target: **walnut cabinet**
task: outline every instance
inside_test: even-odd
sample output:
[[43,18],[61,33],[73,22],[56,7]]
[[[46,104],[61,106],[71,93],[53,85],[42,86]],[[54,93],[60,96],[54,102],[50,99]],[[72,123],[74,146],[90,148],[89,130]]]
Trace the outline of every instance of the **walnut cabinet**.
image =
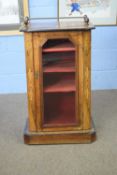
[[79,24],[66,22],[66,23],[53,22],[47,23],[34,22],[30,22],[27,26],[23,26],[20,30],[24,32],[25,41],[26,59],[27,85],[28,107],[28,117],[26,127],[24,133],[24,140],[26,144],[48,144],[71,143],[88,143],[93,142],[96,138],[96,133],[94,129],[93,124],[91,117],[91,31],[94,27],[88,23],[88,25],[81,23]]

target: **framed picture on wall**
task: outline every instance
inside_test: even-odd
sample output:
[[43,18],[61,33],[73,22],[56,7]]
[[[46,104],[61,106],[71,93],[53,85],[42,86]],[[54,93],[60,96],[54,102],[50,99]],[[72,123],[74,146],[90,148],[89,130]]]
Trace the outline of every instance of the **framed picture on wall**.
[[14,32],[18,31],[20,24],[22,21],[24,16],[28,15],[28,0],[0,0],[0,34],[7,33],[16,33]]
[[59,15],[59,20],[67,20],[65,19],[74,20],[78,20],[78,17],[81,17],[85,15],[85,14],[89,17],[91,22],[93,22],[94,25],[114,25],[116,24],[117,14],[117,0],[59,0],[59,7],[58,11]]

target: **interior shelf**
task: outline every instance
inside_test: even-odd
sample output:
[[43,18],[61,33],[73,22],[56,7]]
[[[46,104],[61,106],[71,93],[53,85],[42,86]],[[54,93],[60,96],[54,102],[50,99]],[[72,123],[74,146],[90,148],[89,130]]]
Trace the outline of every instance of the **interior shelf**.
[[63,92],[74,92],[76,89],[75,84],[75,80],[74,75],[72,72],[70,75],[70,73],[63,75],[65,74],[60,73],[59,75],[55,74],[53,75],[49,74],[45,75],[44,88],[44,92],[48,93]]
[[49,64],[51,63],[49,63],[45,66],[44,67],[43,71],[46,73],[53,72],[75,72],[75,65],[74,61],[70,60],[66,60],[64,61],[60,61]]
[[66,52],[75,51],[75,48],[73,44],[72,43],[65,40],[66,41],[60,42],[55,42],[53,46],[52,42],[51,44],[48,44],[44,47],[43,48],[42,52],[44,53],[48,52],[46,53],[53,52]]

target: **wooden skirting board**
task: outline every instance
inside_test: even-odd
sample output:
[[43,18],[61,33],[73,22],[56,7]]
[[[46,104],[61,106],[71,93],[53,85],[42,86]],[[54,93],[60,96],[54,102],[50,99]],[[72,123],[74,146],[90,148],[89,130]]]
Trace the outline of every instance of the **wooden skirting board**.
[[66,144],[70,143],[72,144],[77,143],[82,144],[87,143],[91,143],[95,141],[96,139],[96,132],[92,121],[92,126],[91,130],[77,131],[55,132],[30,132],[28,131],[28,127],[27,123],[26,126],[24,130],[24,140],[25,144],[33,145],[34,144]]

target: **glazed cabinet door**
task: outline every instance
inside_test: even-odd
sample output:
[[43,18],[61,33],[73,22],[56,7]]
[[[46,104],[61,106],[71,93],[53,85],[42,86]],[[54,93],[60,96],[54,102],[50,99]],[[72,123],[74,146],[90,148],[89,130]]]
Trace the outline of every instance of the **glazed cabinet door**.
[[[35,98],[35,106],[36,116],[35,114],[36,130],[39,131],[56,131],[58,130],[63,131],[87,129],[89,128],[90,112],[90,106],[88,105],[90,98],[90,94],[89,90],[90,82],[89,78],[90,72],[89,61],[90,63],[90,54],[88,50],[90,46],[89,37],[90,36],[88,32],[85,33],[81,32],[75,32],[46,32],[34,33],[32,38],[33,48],[33,56],[34,80],[35,94],[34,92]],[[87,88],[86,92],[84,92],[84,88]],[[86,124],[84,124],[84,120],[86,120]]]

